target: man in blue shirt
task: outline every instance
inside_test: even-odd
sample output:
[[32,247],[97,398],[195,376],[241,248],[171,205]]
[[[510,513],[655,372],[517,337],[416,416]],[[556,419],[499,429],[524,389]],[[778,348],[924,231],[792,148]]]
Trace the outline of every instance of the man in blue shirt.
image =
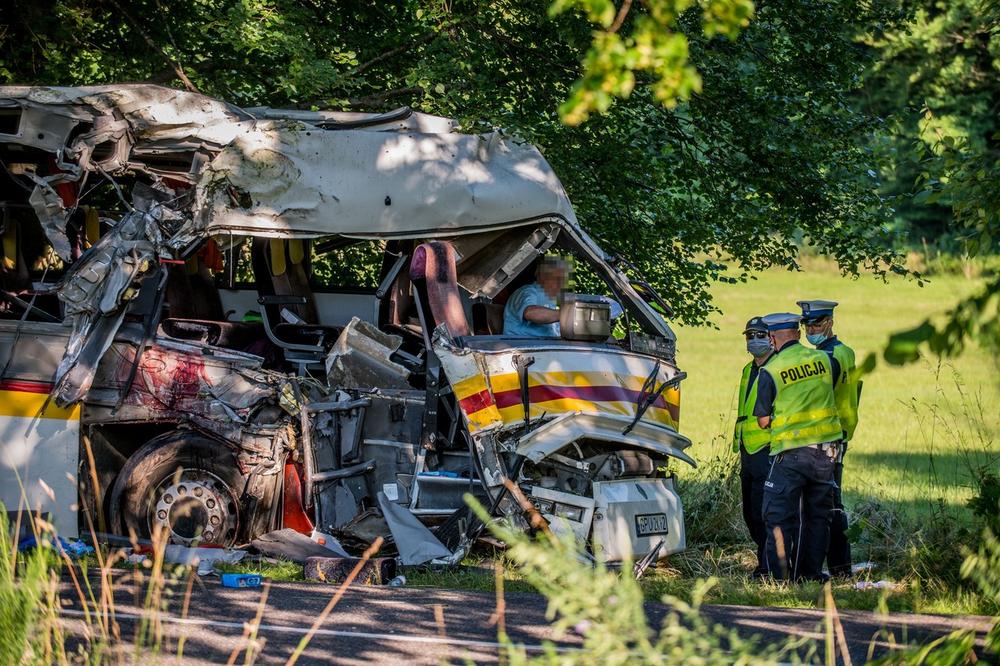
[[509,298],[504,310],[504,335],[511,337],[560,337],[559,319],[560,315],[556,299],[565,286],[568,278],[568,264],[558,257],[545,257],[538,265],[536,272],[536,282],[525,285],[516,290]]

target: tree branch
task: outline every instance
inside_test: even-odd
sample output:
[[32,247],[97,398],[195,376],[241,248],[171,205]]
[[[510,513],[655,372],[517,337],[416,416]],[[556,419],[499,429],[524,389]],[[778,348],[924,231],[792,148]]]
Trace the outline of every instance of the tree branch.
[[[151,83],[159,85],[163,85],[173,80],[178,78],[176,71],[173,67],[168,67],[160,71],[151,75],[144,80],[145,83]],[[202,75],[214,71],[217,67],[217,63],[210,61],[203,61],[189,68],[192,72],[196,72]]]
[[171,58],[162,47],[160,47],[144,29],[137,19],[116,0],[111,0],[111,2],[121,13],[132,27],[136,29],[151,48],[158,52],[174,72],[176,76],[184,85],[187,90],[191,92],[200,93],[200,91],[187,76],[179,63]]
[[620,8],[612,25],[609,27],[608,32],[612,34],[616,33],[622,26],[630,10],[632,4],[632,0],[625,0]]
[[413,86],[389,90],[379,93],[357,98],[351,98],[349,102],[351,106],[372,106],[386,101],[391,98],[396,97],[414,94],[422,94],[425,92],[423,87],[417,86]]
[[430,42],[439,36],[440,32],[433,32],[425,35],[419,39],[402,45],[378,55],[356,67],[352,74],[356,76],[361,74],[377,64],[409,50]]

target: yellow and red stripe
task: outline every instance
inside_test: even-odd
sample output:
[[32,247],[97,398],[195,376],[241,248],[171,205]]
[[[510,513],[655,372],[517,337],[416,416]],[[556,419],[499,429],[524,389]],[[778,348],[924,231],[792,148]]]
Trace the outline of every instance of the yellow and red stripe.
[[[78,404],[63,408],[50,402],[46,408],[45,404],[54,385],[50,382],[45,382],[28,380],[8,379],[0,382],[0,417],[13,417],[42,418],[66,420],[75,420],[80,418],[80,408]],[[41,412],[44,406],[46,411]]]
[[496,406],[493,395],[490,391],[484,375],[480,374],[475,374],[453,384],[452,388],[458,400],[460,408],[466,416],[471,431],[480,430],[494,423],[500,422],[501,418]]
[[[529,415],[534,418],[546,414],[551,416],[566,412],[612,413],[628,416],[634,415],[644,395],[642,391],[645,377],[596,372],[550,372],[528,374]],[[472,426],[478,429],[495,422],[513,423],[524,418],[519,377],[517,373],[508,373],[490,377],[491,393],[483,375],[477,375],[461,381],[453,386],[460,405]],[[678,388],[670,388],[662,393],[645,413],[643,418],[676,429],[679,423],[680,394]],[[618,383],[610,385],[609,379]]]

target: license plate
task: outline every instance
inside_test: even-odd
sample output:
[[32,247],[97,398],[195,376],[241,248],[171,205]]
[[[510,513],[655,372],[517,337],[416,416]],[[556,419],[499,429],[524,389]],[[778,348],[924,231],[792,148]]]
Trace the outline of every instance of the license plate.
[[664,535],[668,534],[668,525],[666,513],[654,513],[652,514],[640,514],[635,516],[636,533],[638,537],[653,535]]

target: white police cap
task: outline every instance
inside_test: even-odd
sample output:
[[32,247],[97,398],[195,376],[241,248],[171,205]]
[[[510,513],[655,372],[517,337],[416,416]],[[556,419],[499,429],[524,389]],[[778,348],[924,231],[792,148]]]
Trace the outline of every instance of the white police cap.
[[787,329],[798,329],[802,316],[790,313],[773,313],[767,315],[762,318],[763,322],[767,325],[769,331],[773,331]]
[[803,320],[807,322],[816,320],[833,315],[833,310],[838,304],[838,302],[826,300],[805,300],[801,301],[797,301],[797,305],[801,308]]

